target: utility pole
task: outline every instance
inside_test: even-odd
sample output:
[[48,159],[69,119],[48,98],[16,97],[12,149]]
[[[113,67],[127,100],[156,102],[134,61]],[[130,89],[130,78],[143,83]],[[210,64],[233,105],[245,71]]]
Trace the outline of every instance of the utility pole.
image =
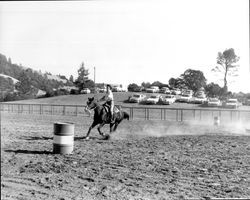
[[0,135],[2,135],[1,130],[2,130],[1,127],[1,114],[2,108],[2,104],[0,102]]
[[94,66],[94,91],[96,94],[96,79],[95,81],[96,77],[96,71]]
[[94,68],[94,84],[95,82],[96,76],[95,67]]

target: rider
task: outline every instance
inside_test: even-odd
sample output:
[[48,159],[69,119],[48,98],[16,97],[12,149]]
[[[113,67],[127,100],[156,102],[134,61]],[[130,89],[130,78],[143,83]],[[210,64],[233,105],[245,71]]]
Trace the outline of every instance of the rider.
[[107,89],[106,91],[106,95],[101,98],[102,101],[103,99],[107,101],[105,102],[110,106],[111,122],[115,121],[114,120],[114,116],[113,112],[114,108],[114,99],[112,91],[112,89],[111,85],[108,84],[106,88]]

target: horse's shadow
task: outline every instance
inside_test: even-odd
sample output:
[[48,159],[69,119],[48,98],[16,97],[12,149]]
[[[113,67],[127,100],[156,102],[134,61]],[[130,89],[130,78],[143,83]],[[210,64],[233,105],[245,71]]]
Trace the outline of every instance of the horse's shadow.
[[[24,136],[22,137],[21,138],[21,139],[28,140],[53,140],[53,137],[37,136]],[[101,137],[96,137],[92,136],[91,138],[90,136],[90,140],[94,140],[98,141],[98,140],[100,141],[109,139],[109,137],[99,138]],[[74,137],[74,141],[84,141],[86,137],[87,136],[77,136],[79,137]]]
[[84,140],[86,139],[86,136],[80,137],[74,137],[74,141],[93,141],[93,140],[97,142],[100,141],[105,141],[110,139],[110,135],[106,135],[106,137],[99,137],[95,136],[97,137],[93,136],[89,137],[89,139],[88,140]]

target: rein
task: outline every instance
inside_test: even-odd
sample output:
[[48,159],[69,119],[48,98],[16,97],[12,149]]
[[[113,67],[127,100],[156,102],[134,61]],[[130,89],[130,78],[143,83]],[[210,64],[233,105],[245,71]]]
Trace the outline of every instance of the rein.
[[89,109],[90,110],[94,110],[99,106],[103,106],[104,108],[104,106],[99,104],[96,102],[94,107],[90,108],[87,106]]
[[94,110],[98,107],[97,103],[96,106],[91,108],[90,108],[87,106],[88,109],[91,110],[93,109]]
[[102,108],[106,110],[105,106],[106,107],[108,107],[110,106],[105,103],[102,105],[98,104],[100,103],[95,102],[95,106],[91,108],[90,108],[87,104],[86,109],[90,111],[93,110],[94,110],[98,107],[104,107]]

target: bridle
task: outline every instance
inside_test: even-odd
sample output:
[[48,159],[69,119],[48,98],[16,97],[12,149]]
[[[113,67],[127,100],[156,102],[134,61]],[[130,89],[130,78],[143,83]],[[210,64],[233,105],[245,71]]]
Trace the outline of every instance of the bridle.
[[91,108],[87,105],[85,108],[89,110],[93,110],[91,109],[95,110],[97,107],[97,105]]
[[95,110],[98,106],[98,104],[95,104],[95,106],[91,108],[90,108],[88,105],[84,108],[90,110]]

